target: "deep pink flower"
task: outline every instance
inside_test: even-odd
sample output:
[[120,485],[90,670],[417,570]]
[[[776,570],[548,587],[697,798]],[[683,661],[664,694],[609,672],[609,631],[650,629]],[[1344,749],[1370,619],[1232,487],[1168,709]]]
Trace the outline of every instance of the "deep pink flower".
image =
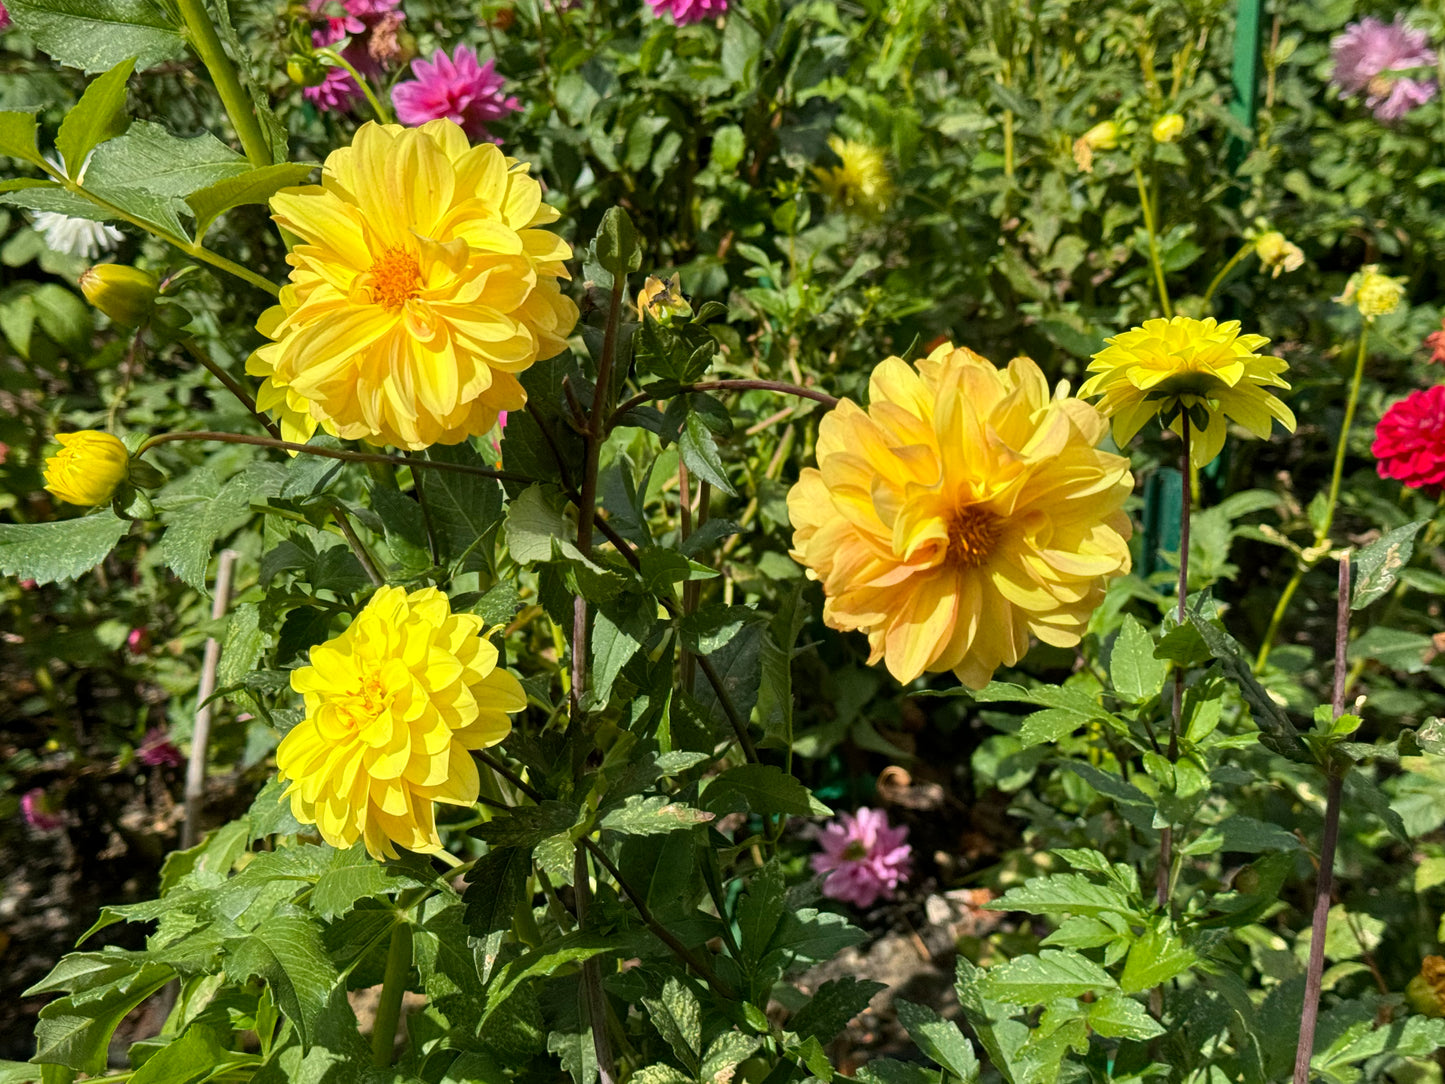
[[1437,492],[1445,483],[1445,385],[1438,385],[1426,390],[1418,390],[1390,407],[1378,423],[1371,451],[1377,459],[1377,470],[1380,477],[1398,480],[1408,487]]
[[0,33],[8,29],[11,23],[11,17],[4,3],[0,1]]
[[[325,78],[319,85],[304,88],[303,96],[324,111],[348,111],[365,97],[353,77],[345,69],[338,67],[329,67]],[[347,37],[346,19],[331,19],[324,30],[314,30],[312,36],[313,46],[319,48],[329,46]]]
[[1398,74],[1417,68],[1433,68],[1436,62],[1436,53],[1429,47],[1427,33],[1407,27],[1399,15],[1388,26],[1371,16],[1351,25],[1330,43],[1335,66],[1330,79],[1341,87],[1340,97],[1349,97],[1365,92],[1365,103],[1380,120],[1395,120],[1434,97],[1437,88],[1433,78],[1413,78]]
[[824,896],[850,902],[861,908],[868,907],[891,892],[910,875],[911,847],[906,843],[907,827],[890,827],[884,812],[862,807],[853,814],[844,813],[838,819],[824,826],[819,836],[822,852],[812,856],[810,860],[813,872],[825,876],[821,889]]
[[53,831],[62,827],[64,823],[63,814],[53,806],[44,789],[36,787],[26,792],[21,799],[22,812],[27,823],[37,831],[46,832]]
[[492,138],[485,125],[520,109],[518,99],[503,95],[504,79],[495,72],[493,59],[481,65],[474,51],[465,46],[458,46],[451,58],[439,49],[429,62],[419,58],[412,62],[413,80],[399,84],[393,89],[392,99],[399,120],[407,126],[419,126],[435,119],[449,119],[461,126],[471,140]]
[[164,729],[156,727],[148,730],[142,743],[136,750],[137,758],[144,764],[154,767],[180,767],[186,760],[179,750],[169,739]]
[[149,631],[143,628],[133,628],[128,635],[126,641],[126,648],[129,653],[137,656],[145,654],[149,649],[151,640]]
[[713,18],[726,12],[729,0],[647,0],[652,9],[654,16],[660,17],[664,13],[670,14],[676,25],[685,25]]

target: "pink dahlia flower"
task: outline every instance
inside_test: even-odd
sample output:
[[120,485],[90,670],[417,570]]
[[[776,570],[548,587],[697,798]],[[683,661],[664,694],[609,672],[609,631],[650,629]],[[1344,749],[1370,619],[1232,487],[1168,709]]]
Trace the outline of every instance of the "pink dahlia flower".
[[0,33],[8,29],[11,23],[11,17],[4,3],[0,1]]
[[[318,85],[304,88],[303,96],[324,111],[348,111],[365,97],[352,76],[345,69],[338,67],[329,67],[326,72],[325,79]],[[331,19],[324,30],[314,30],[312,36],[313,46],[319,48],[332,45],[348,36],[345,19]]]
[[165,731],[158,727],[148,730],[142,743],[136,751],[137,758],[144,764],[154,767],[180,767],[184,762],[184,757],[176,746],[170,742]]
[[419,58],[412,62],[413,80],[399,84],[393,89],[392,98],[399,120],[407,126],[419,126],[433,120],[445,118],[459,124],[470,139],[493,139],[486,125],[520,109],[518,99],[503,94],[504,79],[495,72],[493,59],[481,65],[474,51],[466,46],[458,46],[451,57],[439,49],[429,62]]
[[654,15],[659,17],[666,12],[678,26],[703,21],[720,15],[727,11],[728,0],[647,0],[652,9]]
[[1377,459],[1377,471],[1380,477],[1398,480],[1408,487],[1434,492],[1445,486],[1445,385],[1438,385],[1425,390],[1417,390],[1388,409],[1378,423],[1371,451]]
[[1396,120],[1433,97],[1437,89],[1434,78],[1419,79],[1398,74],[1419,68],[1434,68],[1437,54],[1429,47],[1427,33],[1407,27],[1399,15],[1389,26],[1370,16],[1352,25],[1330,43],[1335,66],[1330,79],[1341,87],[1340,97],[1349,97],[1365,92],[1365,105],[1381,120]]
[[823,827],[819,839],[823,851],[812,856],[810,862],[814,872],[824,876],[822,891],[824,896],[849,902],[863,909],[889,894],[909,876],[912,848],[906,843],[907,827],[890,827],[885,813],[862,807],[854,814],[844,814]]
[[63,826],[64,822],[63,814],[55,808],[43,788],[33,788],[25,793],[21,799],[22,812],[27,823],[37,831],[46,832],[57,830]]

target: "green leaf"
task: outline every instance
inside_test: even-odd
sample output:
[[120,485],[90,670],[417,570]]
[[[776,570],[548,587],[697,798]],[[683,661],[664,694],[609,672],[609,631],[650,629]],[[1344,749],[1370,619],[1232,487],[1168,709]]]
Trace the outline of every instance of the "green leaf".
[[700,1068],[702,1048],[701,1006],[696,995],[688,985],[674,977],[669,977],[659,998],[641,998],[648,1011],[648,1020],[658,1031],[690,1073],[696,1076]]
[[1122,1038],[1144,1041],[1165,1033],[1164,1027],[1150,1015],[1143,1005],[1119,991],[1110,991],[1088,1006],[1088,1022],[1090,1027],[1101,1035],[1112,1038]]
[[199,189],[246,172],[248,167],[244,158],[209,134],[188,138],[178,138],[158,124],[138,121],[123,135],[98,148],[86,174],[85,184],[98,190],[121,189],[138,189],[163,197],[184,197]]
[[1122,697],[1134,703],[1141,703],[1159,693],[1168,670],[1167,662],[1154,657],[1155,646],[1151,636],[1132,615],[1127,615],[1120,631],[1114,642],[1110,657],[1110,676],[1115,689]]
[[[420,480],[434,526],[442,536],[445,551],[451,560],[463,560],[465,569],[490,569],[492,565],[491,538],[501,522],[502,506],[502,489],[496,480],[478,474],[422,468],[424,477]],[[468,442],[450,446],[436,445],[427,450],[427,457],[430,461],[486,469],[491,467]]]
[[472,937],[480,941],[482,982],[488,981],[504,936],[512,930],[518,906],[526,902],[525,886],[532,869],[531,850],[523,847],[495,847],[481,858],[465,878],[467,886],[462,896],[465,907],[463,919]]
[[824,1044],[829,1043],[847,1026],[848,1022],[865,1009],[874,995],[887,986],[871,980],[861,980],[852,976],[824,981],[808,1002],[787,1021],[788,1030],[796,1032],[800,1038],[814,1037]]
[[471,829],[471,834],[495,846],[508,847],[533,847],[550,836],[569,831],[578,823],[580,808],[572,803],[547,799],[537,805],[515,807],[508,813]]
[[329,920],[341,917],[363,900],[423,886],[425,882],[407,874],[399,862],[381,862],[370,857],[360,843],[347,850],[335,850],[328,867],[317,880],[311,899],[312,907],[321,918]]
[[923,1053],[961,1080],[965,1084],[972,1084],[979,1076],[980,1066],[971,1043],[962,1033],[956,1024],[941,1017],[930,1008],[900,999],[895,1002],[900,1022]]
[[282,475],[281,469],[272,463],[257,463],[223,484],[217,483],[214,493],[188,495],[193,498],[187,503],[165,508],[169,525],[160,543],[159,554],[166,564],[185,582],[203,594],[208,595],[207,573],[213,548],[217,542],[250,520],[252,498],[279,486]]
[[705,809],[718,814],[742,810],[758,814],[780,814],[792,816],[830,816],[832,811],[816,799],[803,784],[774,765],[746,764],[729,769],[711,780],[703,794],[702,804]]
[[773,937],[784,914],[785,884],[781,865],[775,860],[769,862],[754,873],[735,910],[738,938],[746,966],[756,974],[756,963],[762,959],[772,945]]
[[39,165],[44,162],[37,145],[37,118],[33,113],[16,111],[0,111],[0,154]]
[[[596,610],[591,641],[592,669],[590,693],[595,697],[598,704],[605,704],[610,697],[613,685],[617,677],[639,649],[646,634],[648,615],[644,612],[633,616],[641,616],[641,621],[626,621],[625,627],[618,624],[604,607]],[[655,611],[655,600],[648,603]]]
[[51,1002],[41,1010],[35,1032],[37,1062],[62,1065],[90,1074],[101,1074],[106,1070],[108,1045],[117,1026],[135,1007],[166,984],[176,973],[171,967],[151,963],[98,990],[89,990],[84,995],[64,997]]
[[56,138],[56,149],[60,152],[68,177],[76,179],[85,167],[87,156],[99,145],[120,136],[126,129],[129,120],[125,113],[127,82],[135,66],[135,58],[127,58],[91,82],[77,104],[64,118]]
[[1005,911],[1014,910],[1037,914],[1069,914],[1095,917],[1108,914],[1134,916],[1135,909],[1123,892],[1113,886],[1097,884],[1081,873],[1065,873],[1031,879],[1023,885],[1011,889],[1002,896],[986,905],[988,909]]
[[1125,993],[1138,993],[1162,984],[1188,971],[1197,962],[1197,954],[1181,940],[1177,933],[1169,928],[1157,925],[1150,928],[1130,949],[1119,984]]
[[259,628],[260,612],[257,605],[248,603],[237,607],[228,621],[217,673],[217,688],[224,689],[239,685],[254,666],[264,649],[267,636]]
[[713,435],[700,414],[690,411],[678,442],[683,461],[694,474],[730,495],[737,495],[723,466]]
[[[181,1084],[214,1074],[219,1076],[227,1065],[246,1065],[250,1060],[249,1056],[228,1049],[219,1028],[197,1022],[188,1027],[180,1037],[172,1041],[150,1057],[129,1077],[129,1084]],[[228,1028],[224,1037],[229,1038]]]
[[32,37],[36,45],[59,64],[89,72],[103,72],[130,57],[139,71],[182,56],[185,50],[179,28],[164,5],[153,0],[16,0],[8,6],[15,23]]
[[321,1037],[317,1027],[340,978],[322,943],[319,928],[310,919],[293,914],[269,918],[258,932],[243,938],[233,938],[226,941],[226,973],[237,981],[257,974],[268,983],[278,1006],[295,1028],[303,1047],[310,1047]]
[[563,968],[604,953],[615,953],[627,949],[627,942],[617,937],[578,931],[542,946],[508,963],[493,979],[488,988],[486,1004],[479,1023],[479,1029],[484,1029],[488,1021],[520,985],[533,979],[552,975]]
[[1067,708],[1049,708],[1034,713],[1026,717],[1021,724],[1018,736],[1023,748],[1028,748],[1041,744],[1055,742],[1073,733],[1091,720],[1091,716],[1084,715]]
[[666,796],[653,796],[645,798],[635,795],[628,797],[624,805],[608,813],[599,823],[598,828],[626,835],[657,835],[694,827],[712,821],[715,814],[696,809]]
[[187,194],[184,198],[196,217],[196,238],[202,238],[218,216],[238,206],[267,203],[271,197],[284,188],[301,184],[316,167],[314,164],[281,162],[229,176]]
[[911,1062],[904,1062],[889,1058],[875,1058],[858,1068],[855,1079],[864,1084],[940,1084],[941,1076],[939,1072]]
[[1391,530],[1358,552],[1354,561],[1356,577],[1350,607],[1352,611],[1362,609],[1381,597],[1393,587],[1398,575],[1411,559],[1416,535],[1430,521],[1421,519]]
[[781,966],[794,960],[812,961],[828,959],[845,949],[865,939],[863,932],[850,924],[844,916],[809,908],[796,911],[784,911],[768,946],[768,954],[762,962],[761,970],[766,971],[775,965]]
[[762,1042],[761,1037],[748,1035],[735,1031],[724,1031],[710,1044],[704,1056],[699,1078],[705,1084],[724,1084],[734,1078],[734,1074],[729,1071],[753,1055]]
[[616,206],[607,209],[603,216],[595,241],[595,256],[598,263],[616,278],[621,278],[629,273],[639,270],[642,264],[643,252],[636,229],[627,213]]
[[1062,997],[1077,997],[1087,993],[1116,989],[1116,982],[1099,965],[1071,950],[1044,950],[1040,954],[1021,956],[990,968],[981,982],[987,997],[1009,1004],[1025,1006],[1041,1004]]
[[556,490],[540,485],[534,485],[525,490],[511,501],[507,509],[504,529],[505,543],[512,558],[522,565],[550,561],[553,554],[552,543],[554,539],[575,539],[575,525],[562,514],[565,503]]
[[1022,1070],[1028,1066],[1020,1051],[1031,1035],[1026,1025],[1012,1018],[1013,1008],[1002,1004],[987,996],[986,989],[989,973],[975,967],[961,954],[957,959],[955,989],[965,1016],[991,1061],[1011,1084],[1022,1084],[1029,1079]]
[[31,524],[0,524],[0,573],[23,580],[32,578],[39,585],[77,577],[100,563],[126,533],[131,524],[107,510],[73,519]]

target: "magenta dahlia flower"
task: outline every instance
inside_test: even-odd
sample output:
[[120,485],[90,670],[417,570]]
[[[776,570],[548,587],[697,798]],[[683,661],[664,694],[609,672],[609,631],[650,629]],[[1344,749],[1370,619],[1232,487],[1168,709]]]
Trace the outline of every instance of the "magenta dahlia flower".
[[11,23],[11,17],[4,3],[0,1],[0,33],[8,29]]
[[1387,409],[1377,426],[1371,451],[1377,460],[1377,471],[1380,477],[1398,480],[1408,487],[1438,493],[1445,485],[1445,385],[1438,385],[1425,390],[1417,390]]
[[669,14],[677,25],[685,25],[702,21],[721,15],[727,10],[728,0],[647,0],[652,9],[654,16],[660,17],[665,13]]
[[912,848],[906,843],[907,827],[890,827],[885,812],[862,807],[853,814],[844,813],[838,819],[824,826],[819,836],[822,851],[810,858],[812,871],[823,876],[822,891],[824,896],[849,902],[863,909],[889,894],[909,876]]
[[26,792],[21,799],[22,812],[25,820],[34,829],[41,832],[49,832],[61,828],[65,822],[63,814],[55,805],[54,801],[43,788],[36,787]]
[[466,46],[458,46],[451,57],[439,49],[429,62],[419,58],[412,62],[413,80],[399,84],[393,89],[392,99],[399,120],[407,126],[419,126],[433,120],[445,118],[459,124],[470,139],[493,139],[486,125],[520,109],[518,99],[503,94],[504,79],[495,72],[493,59],[481,65],[474,51]]
[[[326,70],[325,79],[318,85],[304,88],[303,96],[323,111],[348,111],[364,98],[363,92],[349,72],[340,67],[331,67]],[[348,36],[345,19],[331,19],[325,29],[312,31],[313,46],[320,48],[332,45]]]
[[1365,92],[1365,104],[1379,120],[1392,121],[1430,100],[1438,90],[1434,79],[1410,77],[1401,73],[1421,68],[1433,68],[1437,61],[1425,32],[1409,28],[1398,15],[1389,26],[1370,16],[1352,25],[1330,43],[1335,66],[1330,79],[1340,87],[1340,97],[1351,97]]

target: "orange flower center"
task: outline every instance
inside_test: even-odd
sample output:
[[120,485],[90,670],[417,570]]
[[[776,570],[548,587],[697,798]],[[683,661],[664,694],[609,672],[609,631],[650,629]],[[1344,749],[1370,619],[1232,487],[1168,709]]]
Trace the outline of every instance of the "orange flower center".
[[967,505],[957,510],[949,520],[947,559],[953,565],[964,568],[977,568],[987,561],[1003,525],[1003,519],[979,505]]
[[354,730],[378,718],[386,708],[388,697],[380,673],[372,672],[365,676],[361,685],[348,695],[340,713],[350,729]]
[[371,294],[374,302],[390,312],[395,312],[417,294],[421,279],[419,263],[415,255],[402,247],[394,247],[386,250],[372,266],[369,273]]

